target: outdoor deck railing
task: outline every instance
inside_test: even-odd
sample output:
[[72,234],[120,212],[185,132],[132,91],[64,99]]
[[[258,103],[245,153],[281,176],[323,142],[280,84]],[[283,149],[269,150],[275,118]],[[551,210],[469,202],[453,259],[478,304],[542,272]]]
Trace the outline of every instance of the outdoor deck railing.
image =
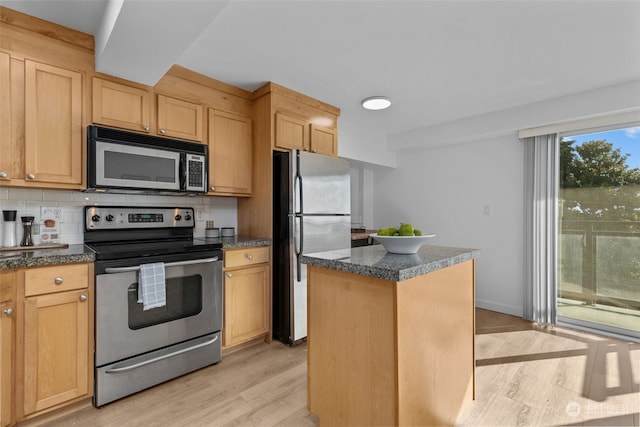
[[580,301],[590,305],[600,304],[636,310],[640,310],[640,221],[579,221],[562,219],[560,223],[559,258],[559,297]]

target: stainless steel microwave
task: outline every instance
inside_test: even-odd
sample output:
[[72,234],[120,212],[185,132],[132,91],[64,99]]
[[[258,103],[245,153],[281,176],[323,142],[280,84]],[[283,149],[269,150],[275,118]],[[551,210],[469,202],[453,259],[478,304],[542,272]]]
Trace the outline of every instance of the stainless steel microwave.
[[89,125],[87,135],[88,144],[87,191],[94,192],[144,193],[157,194],[189,194],[206,193],[208,186],[208,150],[206,145],[180,140],[142,134],[98,126]]

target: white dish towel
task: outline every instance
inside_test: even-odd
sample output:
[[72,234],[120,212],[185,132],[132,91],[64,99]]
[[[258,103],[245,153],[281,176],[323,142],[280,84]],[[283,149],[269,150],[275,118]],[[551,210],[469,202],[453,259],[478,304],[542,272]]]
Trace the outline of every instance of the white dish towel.
[[166,305],[166,293],[165,270],[164,263],[159,262],[157,263],[141,264],[139,273],[138,302],[143,304],[143,310],[148,310],[154,308],[161,307]]

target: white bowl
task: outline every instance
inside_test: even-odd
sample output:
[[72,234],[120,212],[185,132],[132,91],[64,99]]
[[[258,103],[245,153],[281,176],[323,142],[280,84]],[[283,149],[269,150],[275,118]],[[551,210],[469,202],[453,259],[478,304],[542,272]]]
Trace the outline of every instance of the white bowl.
[[383,245],[387,252],[397,254],[415,254],[426,241],[427,239],[435,236],[435,234],[431,234],[419,236],[379,236],[375,233],[369,235]]

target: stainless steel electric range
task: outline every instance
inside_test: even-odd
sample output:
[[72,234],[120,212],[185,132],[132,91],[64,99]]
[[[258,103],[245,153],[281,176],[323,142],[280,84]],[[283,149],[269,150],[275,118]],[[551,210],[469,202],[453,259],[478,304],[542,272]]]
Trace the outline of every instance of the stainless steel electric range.
[[[96,252],[95,271],[96,294],[95,299],[96,328],[95,379],[94,405],[99,406],[221,360],[222,296],[222,246],[192,238],[195,221],[194,209],[187,207],[174,208],[129,206],[99,206],[85,208],[84,229],[84,243]],[[157,307],[147,306],[141,298],[144,286],[148,286],[147,272],[149,267],[161,267],[152,284],[165,292]],[[141,280],[141,269],[145,270],[145,278]]]

